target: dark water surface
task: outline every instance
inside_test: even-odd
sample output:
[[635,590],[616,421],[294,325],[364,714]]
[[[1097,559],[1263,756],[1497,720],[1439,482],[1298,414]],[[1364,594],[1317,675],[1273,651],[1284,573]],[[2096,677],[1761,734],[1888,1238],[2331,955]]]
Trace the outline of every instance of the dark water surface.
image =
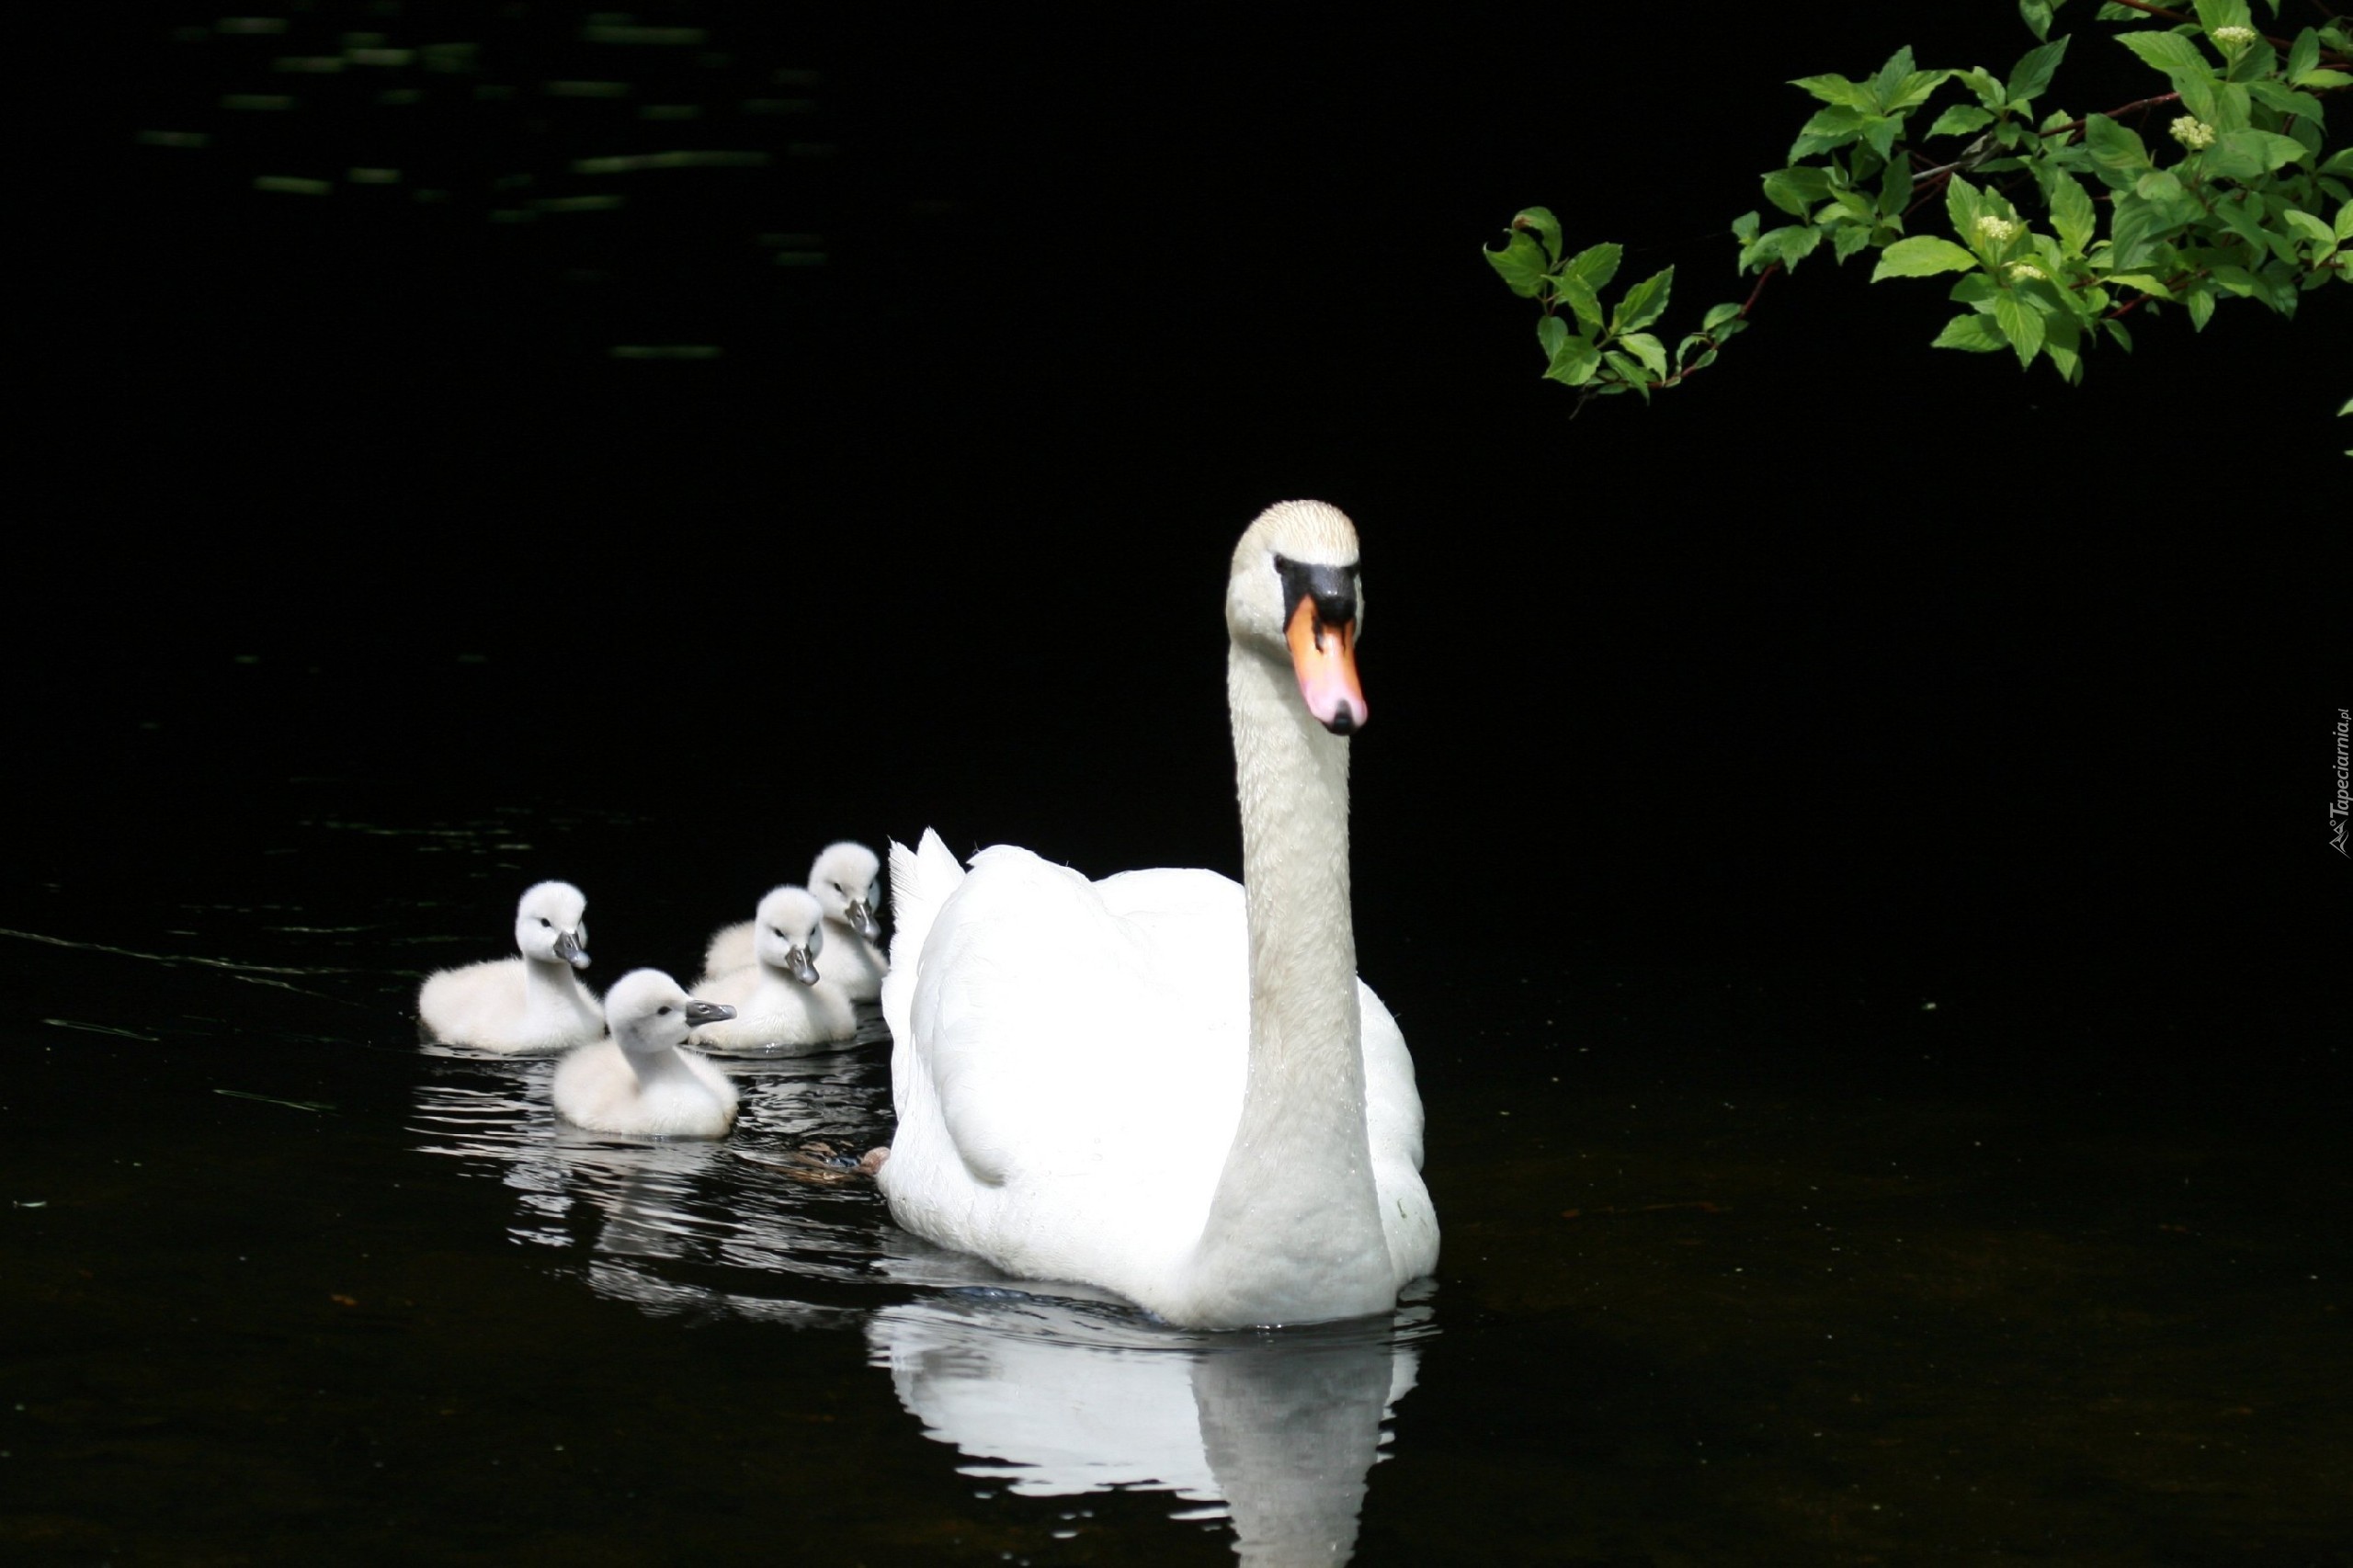
[[[92,13],[28,197],[35,335],[10,629],[57,619],[9,676],[10,847],[0,870],[0,1556],[10,1562],[1596,1562],[2353,1563],[2353,1076],[2343,1015],[2347,885],[2325,835],[2343,633],[2341,288],[2306,295],[2299,322],[2136,316],[2137,353],[2093,355],[2084,388],[1929,348],[1944,300],[1814,264],[1775,285],[1722,364],[1656,404],[1569,411],[1478,245],[1531,201],[1627,249],[1627,278],[1674,265],[1676,320],[1742,293],[1726,230],[1810,106],[1787,81],[1888,57],[2001,66],[2030,44],[2008,8],[1764,10],[1585,18],[1093,14],[1088,25],[722,3],[640,11],[330,0],[237,18],[158,3]],[[889,1138],[887,1046],[738,1063],[746,1114],[724,1143],[665,1145],[583,1135],[551,1119],[546,1063],[420,1049],[410,1007],[424,971],[502,951],[522,886],[563,876],[589,894],[599,984],[643,963],[691,976],[705,940],[835,836],[1022,843],[1097,876],[1149,864],[1238,869],[1217,602],[1232,540],[1263,505],[1303,494],[1347,507],[1366,540],[1368,730],[1352,745],[1359,958],[1416,1052],[1443,1258],[1395,1322],[1267,1335],[1183,1335],[1107,1301],[1019,1291],[899,1234],[870,1188],[795,1157]],[[2086,40],[2079,110],[2141,95],[2127,51]]]
[[[738,1062],[746,1114],[724,1143],[661,1143],[582,1134],[551,1117],[548,1063],[419,1048],[407,1010],[419,970],[498,948],[509,891],[549,866],[618,864],[615,843],[658,842],[665,824],[614,808],[401,812],[365,784],[314,778],[252,789],[197,858],[131,884],[87,841],[36,848],[6,896],[7,1083],[0,1099],[0,1268],[6,1312],[0,1537],[17,1561],[235,1562],[320,1557],[624,1562],[819,1552],[829,1562],[1216,1562],[1242,1539],[1272,1562],[1315,1561],[1353,1538],[1357,1561],[1887,1562],[2004,1555],[2055,1562],[2344,1562],[2348,1494],[2344,1131],[2334,1110],[2231,1084],[2085,1080],[2057,1060],[2114,1037],[2176,1028],[2246,1038],[2325,1089],[2344,1072],[2335,1042],[2282,1040],[2302,1016],[2216,1017],[2078,981],[1923,994],[1912,978],[1494,949],[1477,973],[1369,932],[1367,964],[1415,1044],[1430,1120],[1428,1173],[1447,1237],[1439,1277],[1386,1324],[1209,1336],[1164,1329],[1113,1303],[1019,1292],[895,1231],[871,1188],[794,1164],[814,1141],[855,1151],[889,1137],[887,1046],[875,1037],[829,1057]],[[682,968],[729,908],[650,918],[591,887],[601,971],[645,959]]]

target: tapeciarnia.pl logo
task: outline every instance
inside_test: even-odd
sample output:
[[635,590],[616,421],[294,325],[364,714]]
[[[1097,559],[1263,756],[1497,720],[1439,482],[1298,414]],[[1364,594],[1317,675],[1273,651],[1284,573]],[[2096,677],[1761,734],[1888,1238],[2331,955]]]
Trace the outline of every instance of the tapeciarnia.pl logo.
[[2348,729],[2353,729],[2353,710],[2340,707],[2334,730],[2336,793],[2329,810],[2332,846],[2342,856],[2352,858],[2347,850],[2348,807],[2353,807],[2353,800],[2348,800]]

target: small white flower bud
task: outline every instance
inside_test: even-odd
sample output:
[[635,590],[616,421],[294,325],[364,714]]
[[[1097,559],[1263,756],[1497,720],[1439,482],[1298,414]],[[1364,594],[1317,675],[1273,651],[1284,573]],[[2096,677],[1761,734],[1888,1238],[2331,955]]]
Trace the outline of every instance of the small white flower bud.
[[2173,119],[2169,127],[2169,134],[2186,148],[2194,151],[2211,146],[2216,139],[2216,133],[2211,126],[2190,116],[2185,115]]
[[2006,273],[2012,279],[2026,280],[2039,280],[2047,279],[2047,274],[2035,264],[2021,261],[2010,264]]
[[2233,25],[2214,28],[2210,36],[2216,43],[2226,50],[2238,51],[2252,45],[2258,36],[2251,28]]
[[2019,232],[2019,226],[2014,222],[1991,213],[1976,219],[1975,229],[1989,244],[1995,245],[2006,244]]

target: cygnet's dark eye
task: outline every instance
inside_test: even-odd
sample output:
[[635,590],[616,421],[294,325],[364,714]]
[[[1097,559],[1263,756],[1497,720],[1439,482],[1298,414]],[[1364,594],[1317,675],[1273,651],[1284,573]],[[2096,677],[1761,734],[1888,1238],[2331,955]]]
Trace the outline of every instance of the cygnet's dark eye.
[[539,917],[539,923],[544,927],[551,927],[551,922],[546,917]]
[[789,940],[788,934],[779,927],[771,926],[771,933],[781,938]]
[[669,1014],[672,1010],[668,1005],[661,1005],[657,1009],[657,1016],[665,1015]]

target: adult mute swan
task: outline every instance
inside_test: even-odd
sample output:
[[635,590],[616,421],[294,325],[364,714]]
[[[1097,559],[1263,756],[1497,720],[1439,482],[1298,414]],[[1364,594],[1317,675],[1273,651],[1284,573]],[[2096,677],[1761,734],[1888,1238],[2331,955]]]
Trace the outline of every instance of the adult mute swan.
[[[822,978],[840,986],[853,1001],[876,1001],[888,962],[879,946],[879,859],[871,849],[852,841],[840,841],[825,846],[813,862],[807,885],[824,907],[826,928],[825,949],[816,961]],[[755,923],[737,923],[715,933],[707,948],[704,969],[709,977],[749,967],[755,960]]]
[[422,984],[418,998],[419,1019],[437,1040],[508,1052],[551,1051],[597,1039],[604,1030],[604,1016],[597,1000],[574,973],[588,966],[584,894],[570,883],[546,881],[528,889],[518,903],[514,934],[520,957],[485,961],[431,974]]
[[733,1005],[735,1017],[701,1027],[696,1041],[726,1048],[804,1047],[850,1040],[857,1033],[857,1015],[848,996],[839,986],[820,978],[819,966],[827,939],[821,903],[809,891],[793,885],[773,889],[759,903],[754,923],[756,964],[717,975],[706,974],[694,988],[699,998]]
[[592,1131],[656,1136],[718,1138],[729,1131],[736,1117],[737,1093],[724,1073],[708,1060],[680,1050],[691,1028],[733,1017],[732,1007],[689,997],[666,973],[641,968],[617,981],[606,998],[611,1034],[573,1051],[558,1066],[551,1085],[554,1108],[566,1119]]
[[893,1037],[892,1086],[899,1128],[877,1179],[901,1225],[1026,1278],[1086,1281],[1118,1292],[1174,1324],[1210,1328],[1329,1320],[1391,1310],[1400,1287],[1435,1267],[1438,1227],[1420,1173],[1423,1119],[1409,1054],[1393,1018],[1355,972],[1347,841],[1348,739],[1368,714],[1352,656],[1362,613],[1357,533],[1341,512],[1319,502],[1283,502],[1256,517],[1235,548],[1226,596],[1228,681],[1244,843],[1245,885],[1197,869],[1134,871],[1095,883],[1016,846],[986,848],[961,872],[935,833],[891,852],[897,937],[881,1003]]

